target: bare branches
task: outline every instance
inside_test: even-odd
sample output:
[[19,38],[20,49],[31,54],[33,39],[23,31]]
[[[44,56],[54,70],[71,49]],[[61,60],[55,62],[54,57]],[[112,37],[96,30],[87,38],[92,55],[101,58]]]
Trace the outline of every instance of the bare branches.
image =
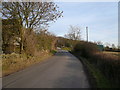
[[59,18],[61,17],[63,12],[59,11],[58,9],[59,7],[53,2],[3,2],[2,5],[3,6],[2,13],[3,17],[7,18],[8,19],[16,19],[20,20],[23,26],[27,28],[34,28],[41,25],[48,25],[50,22],[55,21]]
[[76,26],[70,26],[68,34],[65,35],[66,38],[74,40],[80,40],[81,38],[81,31],[80,27]]

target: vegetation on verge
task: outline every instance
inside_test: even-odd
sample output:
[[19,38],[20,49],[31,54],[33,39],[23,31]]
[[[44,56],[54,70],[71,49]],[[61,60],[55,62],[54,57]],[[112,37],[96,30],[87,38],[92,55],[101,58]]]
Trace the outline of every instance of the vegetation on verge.
[[72,52],[78,56],[78,57],[82,57],[86,58],[86,60],[82,60],[87,66],[88,70],[92,73],[93,77],[95,77],[96,83],[97,81],[97,86],[96,86],[97,88],[101,87],[101,88],[105,87],[109,88],[110,87],[115,88],[119,88],[120,86],[119,87],[120,82],[119,84],[120,76],[120,61],[118,57],[119,56],[117,56],[106,54],[98,50],[97,45],[93,44],[95,43],[85,42],[81,42],[77,44],[76,45],[73,50]]
[[27,67],[28,67],[34,64],[38,63],[51,56],[52,55],[46,52],[40,54],[38,54],[40,55],[35,57],[27,56],[24,54],[25,55],[21,54],[17,54],[13,53],[12,54],[2,55],[2,69],[3,73],[2,71],[2,76],[5,76],[10,74],[21,70],[26,68]]
[[[120,62],[119,57],[120,55],[114,54],[114,55],[104,52],[100,51],[96,43],[82,41],[80,35],[81,37],[81,30],[79,27],[75,26],[70,26],[70,31],[65,36],[65,38],[59,37],[57,37],[49,32],[46,28],[50,22],[54,22],[57,19],[61,17],[63,12],[59,10],[57,5],[53,2],[3,2],[2,7],[3,7],[2,12],[3,17],[2,24],[2,37],[3,41],[2,48],[4,54],[1,54],[0,57],[2,57],[3,75],[7,75],[25,68],[31,65],[39,62],[53,54],[56,53],[56,48],[58,47],[62,49],[70,51],[74,54],[79,58],[83,57],[86,59],[81,59],[81,60],[87,68],[89,73],[90,72],[96,83],[95,89],[96,88],[104,88],[111,87],[111,88],[118,87],[119,89],[120,81]],[[116,49],[114,45],[113,44],[111,48],[107,46],[103,50],[110,51],[116,51],[114,52],[120,51]]]
[[[89,74],[91,78],[90,77],[93,87],[96,88],[119,88],[120,86],[119,87],[120,81],[119,83],[120,79],[120,65],[119,54],[115,54],[120,50],[116,50],[118,49],[114,47],[113,48],[109,48],[103,47],[103,48],[101,51],[99,47],[101,45],[96,43],[83,41],[79,39],[80,40],[75,40],[75,38],[78,38],[76,37],[80,35],[78,35],[76,36],[77,30],[75,34],[74,30],[76,30],[76,27],[72,27],[72,31],[70,27],[70,32],[67,32],[69,33],[64,36],[67,38],[59,38],[59,42],[56,44],[60,47],[65,50],[67,50],[71,52],[76,56],[84,63],[84,66],[86,66],[87,72],[91,73]],[[108,51],[109,49],[112,53],[112,51],[116,51],[116,53],[112,54],[108,53]],[[82,60],[81,57],[86,58]],[[80,29],[78,29],[79,31],[80,33]],[[104,51],[102,50],[106,50],[106,52]],[[67,35],[69,36],[66,36]]]
[[2,40],[3,38],[2,48],[3,54],[1,54],[2,59],[3,75],[7,75],[14,72],[18,71],[25,68],[26,67],[36,63],[53,54],[56,52],[56,44],[57,40],[56,36],[49,32],[48,31],[46,28],[49,24],[51,22],[55,22],[58,18],[62,17],[62,15],[63,11],[61,11],[57,8],[60,8],[53,2],[3,2],[2,4],[2,8],[1,12],[3,17],[2,18]]

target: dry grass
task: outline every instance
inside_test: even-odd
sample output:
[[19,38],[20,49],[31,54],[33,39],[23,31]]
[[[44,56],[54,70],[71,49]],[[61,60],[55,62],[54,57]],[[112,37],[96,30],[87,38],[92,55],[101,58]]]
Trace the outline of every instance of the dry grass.
[[23,54],[19,55],[21,54],[12,54],[2,55],[2,76],[5,76],[10,74],[21,70],[34,64],[42,61],[47,58],[51,56],[51,55],[53,55],[46,52],[42,52],[44,53],[40,53],[39,56],[31,57],[29,55],[29,57]]
[[95,44],[91,43],[78,43],[74,48],[74,50],[73,51],[78,54],[78,55],[83,57],[87,59],[88,62],[94,66],[94,68],[96,68],[104,75],[107,80],[109,80],[111,87],[120,87],[120,81],[119,83],[120,79],[120,57],[119,59],[120,53],[116,52],[101,52],[97,49]]
[[120,60],[118,55],[114,55],[117,53],[112,52],[114,53],[109,52],[105,52],[101,53],[103,52],[99,52],[97,53],[96,53],[92,56],[90,61],[89,62],[93,64],[94,64],[95,67],[99,69],[110,82],[112,87],[120,87],[119,84],[120,84],[119,79],[120,81],[120,74],[119,76],[120,72]]
[[106,60],[119,60],[119,53],[117,52],[111,52],[103,51],[105,52],[100,52],[93,54],[96,56],[98,56],[104,58]]
[[2,77],[2,59],[0,55],[0,77]]
[[113,52],[107,51],[103,51],[104,54],[109,55],[116,56],[120,56],[120,52]]

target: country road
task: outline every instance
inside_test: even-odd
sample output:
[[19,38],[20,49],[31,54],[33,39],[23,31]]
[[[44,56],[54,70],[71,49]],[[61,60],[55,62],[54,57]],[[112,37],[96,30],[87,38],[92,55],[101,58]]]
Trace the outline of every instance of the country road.
[[27,68],[23,70],[10,75],[3,78],[3,88],[88,88],[90,87],[89,83],[87,79],[87,77],[83,69],[82,63],[75,57],[73,55],[66,51],[62,50],[59,50],[55,55],[48,59],[43,61],[43,62],[36,64]]

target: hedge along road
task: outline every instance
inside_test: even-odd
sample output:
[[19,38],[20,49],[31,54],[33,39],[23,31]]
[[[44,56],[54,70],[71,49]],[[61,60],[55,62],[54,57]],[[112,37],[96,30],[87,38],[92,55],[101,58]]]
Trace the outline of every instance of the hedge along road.
[[40,63],[34,65],[23,70],[10,75],[5,77],[3,77],[3,88],[88,88],[90,87],[89,83],[87,79],[87,77],[83,69],[82,63],[74,56],[68,52],[63,50],[59,50],[55,55],[48,59]]

